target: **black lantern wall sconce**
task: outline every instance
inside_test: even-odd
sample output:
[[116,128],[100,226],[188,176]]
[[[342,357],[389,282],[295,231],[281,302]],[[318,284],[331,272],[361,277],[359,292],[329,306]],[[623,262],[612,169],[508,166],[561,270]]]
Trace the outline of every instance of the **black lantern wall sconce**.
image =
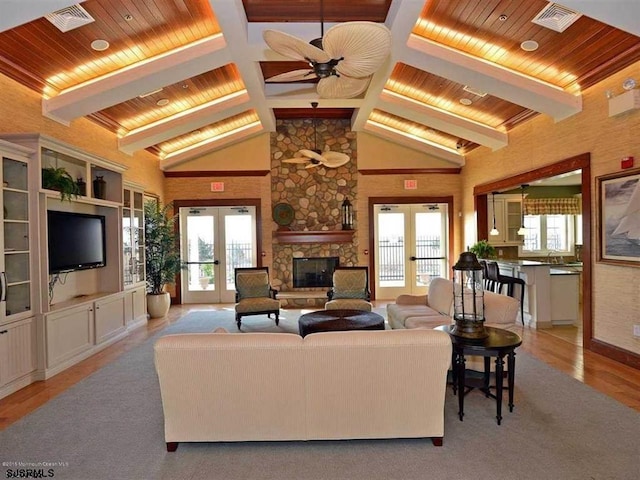
[[347,197],[342,203],[341,210],[342,226],[342,230],[353,230],[353,221],[354,213],[353,206]]

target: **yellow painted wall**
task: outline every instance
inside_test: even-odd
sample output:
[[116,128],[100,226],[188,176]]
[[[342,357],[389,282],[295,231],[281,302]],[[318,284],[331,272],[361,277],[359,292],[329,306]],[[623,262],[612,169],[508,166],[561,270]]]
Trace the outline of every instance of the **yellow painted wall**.
[[270,133],[264,133],[202,156],[196,159],[177,165],[176,167],[167,169],[167,171],[212,171],[263,170],[270,170]]
[[364,132],[358,132],[357,137],[358,163],[358,168],[363,170],[370,169],[392,169],[403,168],[407,169],[430,168],[459,168],[458,166],[446,161],[436,158],[425,153],[421,152]]
[[621,84],[625,78],[637,76],[640,69],[640,62],[630,67],[583,92],[583,111],[558,123],[546,116],[540,115],[509,132],[509,146],[495,152],[482,147],[469,154],[463,172],[463,207],[465,244],[474,243],[476,228],[473,201],[473,186],[512,176],[586,152],[591,153],[593,232],[592,244],[593,276],[593,307],[594,337],[607,343],[640,354],[640,339],[632,337],[632,325],[640,323],[638,300],[640,296],[640,268],[608,265],[596,262],[598,197],[595,177],[619,171],[621,157],[632,155],[640,162],[640,109],[610,118],[608,114],[608,100],[604,92],[611,90],[616,94],[622,93]]
[[35,92],[0,74],[0,133],[39,133],[48,135],[77,147],[83,150],[117,163],[124,165],[129,168],[124,172],[124,179],[133,182],[144,185],[149,192],[162,196],[163,192],[163,174],[158,168],[158,161],[156,157],[145,151],[138,152],[132,156],[126,155],[117,149],[117,136],[95,123],[84,118],[74,120],[69,127],[42,116],[41,97]]
[[[449,212],[453,219],[454,229],[453,247],[455,259],[462,249],[461,238],[461,224],[459,215],[462,205],[461,174],[419,174],[365,175],[359,174],[358,179],[358,198],[356,206],[357,224],[359,243],[359,257],[368,264],[369,260],[364,254],[365,249],[371,249],[370,243],[369,228],[371,219],[368,218],[368,206],[370,197],[430,197],[453,196],[453,212]],[[404,179],[416,180],[419,187],[415,190],[404,190]]]

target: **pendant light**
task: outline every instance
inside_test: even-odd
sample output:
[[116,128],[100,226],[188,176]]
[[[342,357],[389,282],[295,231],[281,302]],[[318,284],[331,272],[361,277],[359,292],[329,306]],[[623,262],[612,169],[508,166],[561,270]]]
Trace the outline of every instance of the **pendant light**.
[[495,195],[499,192],[492,192],[493,213],[493,227],[489,233],[489,235],[494,236],[495,236],[499,235],[499,231],[496,227],[496,223],[495,202]]
[[521,187],[521,226],[519,230],[517,231],[517,235],[522,235],[523,237],[526,233],[526,231],[524,219],[525,214],[524,211],[524,195],[525,189],[530,185],[526,184],[522,184]]

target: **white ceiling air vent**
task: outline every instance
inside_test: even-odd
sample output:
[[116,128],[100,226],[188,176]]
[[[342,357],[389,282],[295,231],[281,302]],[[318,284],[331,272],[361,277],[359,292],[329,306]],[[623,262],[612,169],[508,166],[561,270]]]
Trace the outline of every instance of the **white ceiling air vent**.
[[95,22],[95,19],[84,9],[79,5],[73,5],[44,16],[48,20],[62,32],[66,32],[87,24]]
[[485,92],[483,92],[475,89],[471,87],[465,85],[463,88],[463,90],[477,96],[482,97],[484,97],[488,94]]
[[551,3],[536,15],[532,21],[534,23],[558,32],[563,32],[579,18],[583,15],[559,4]]

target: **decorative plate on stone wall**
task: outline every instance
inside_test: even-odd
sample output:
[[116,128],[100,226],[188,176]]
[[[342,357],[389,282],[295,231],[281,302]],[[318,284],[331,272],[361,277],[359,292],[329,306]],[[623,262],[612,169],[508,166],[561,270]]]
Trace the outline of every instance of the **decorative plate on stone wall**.
[[294,218],[294,211],[290,204],[283,203],[279,203],[274,206],[273,211],[273,219],[279,226],[283,227],[287,227],[293,222]]

